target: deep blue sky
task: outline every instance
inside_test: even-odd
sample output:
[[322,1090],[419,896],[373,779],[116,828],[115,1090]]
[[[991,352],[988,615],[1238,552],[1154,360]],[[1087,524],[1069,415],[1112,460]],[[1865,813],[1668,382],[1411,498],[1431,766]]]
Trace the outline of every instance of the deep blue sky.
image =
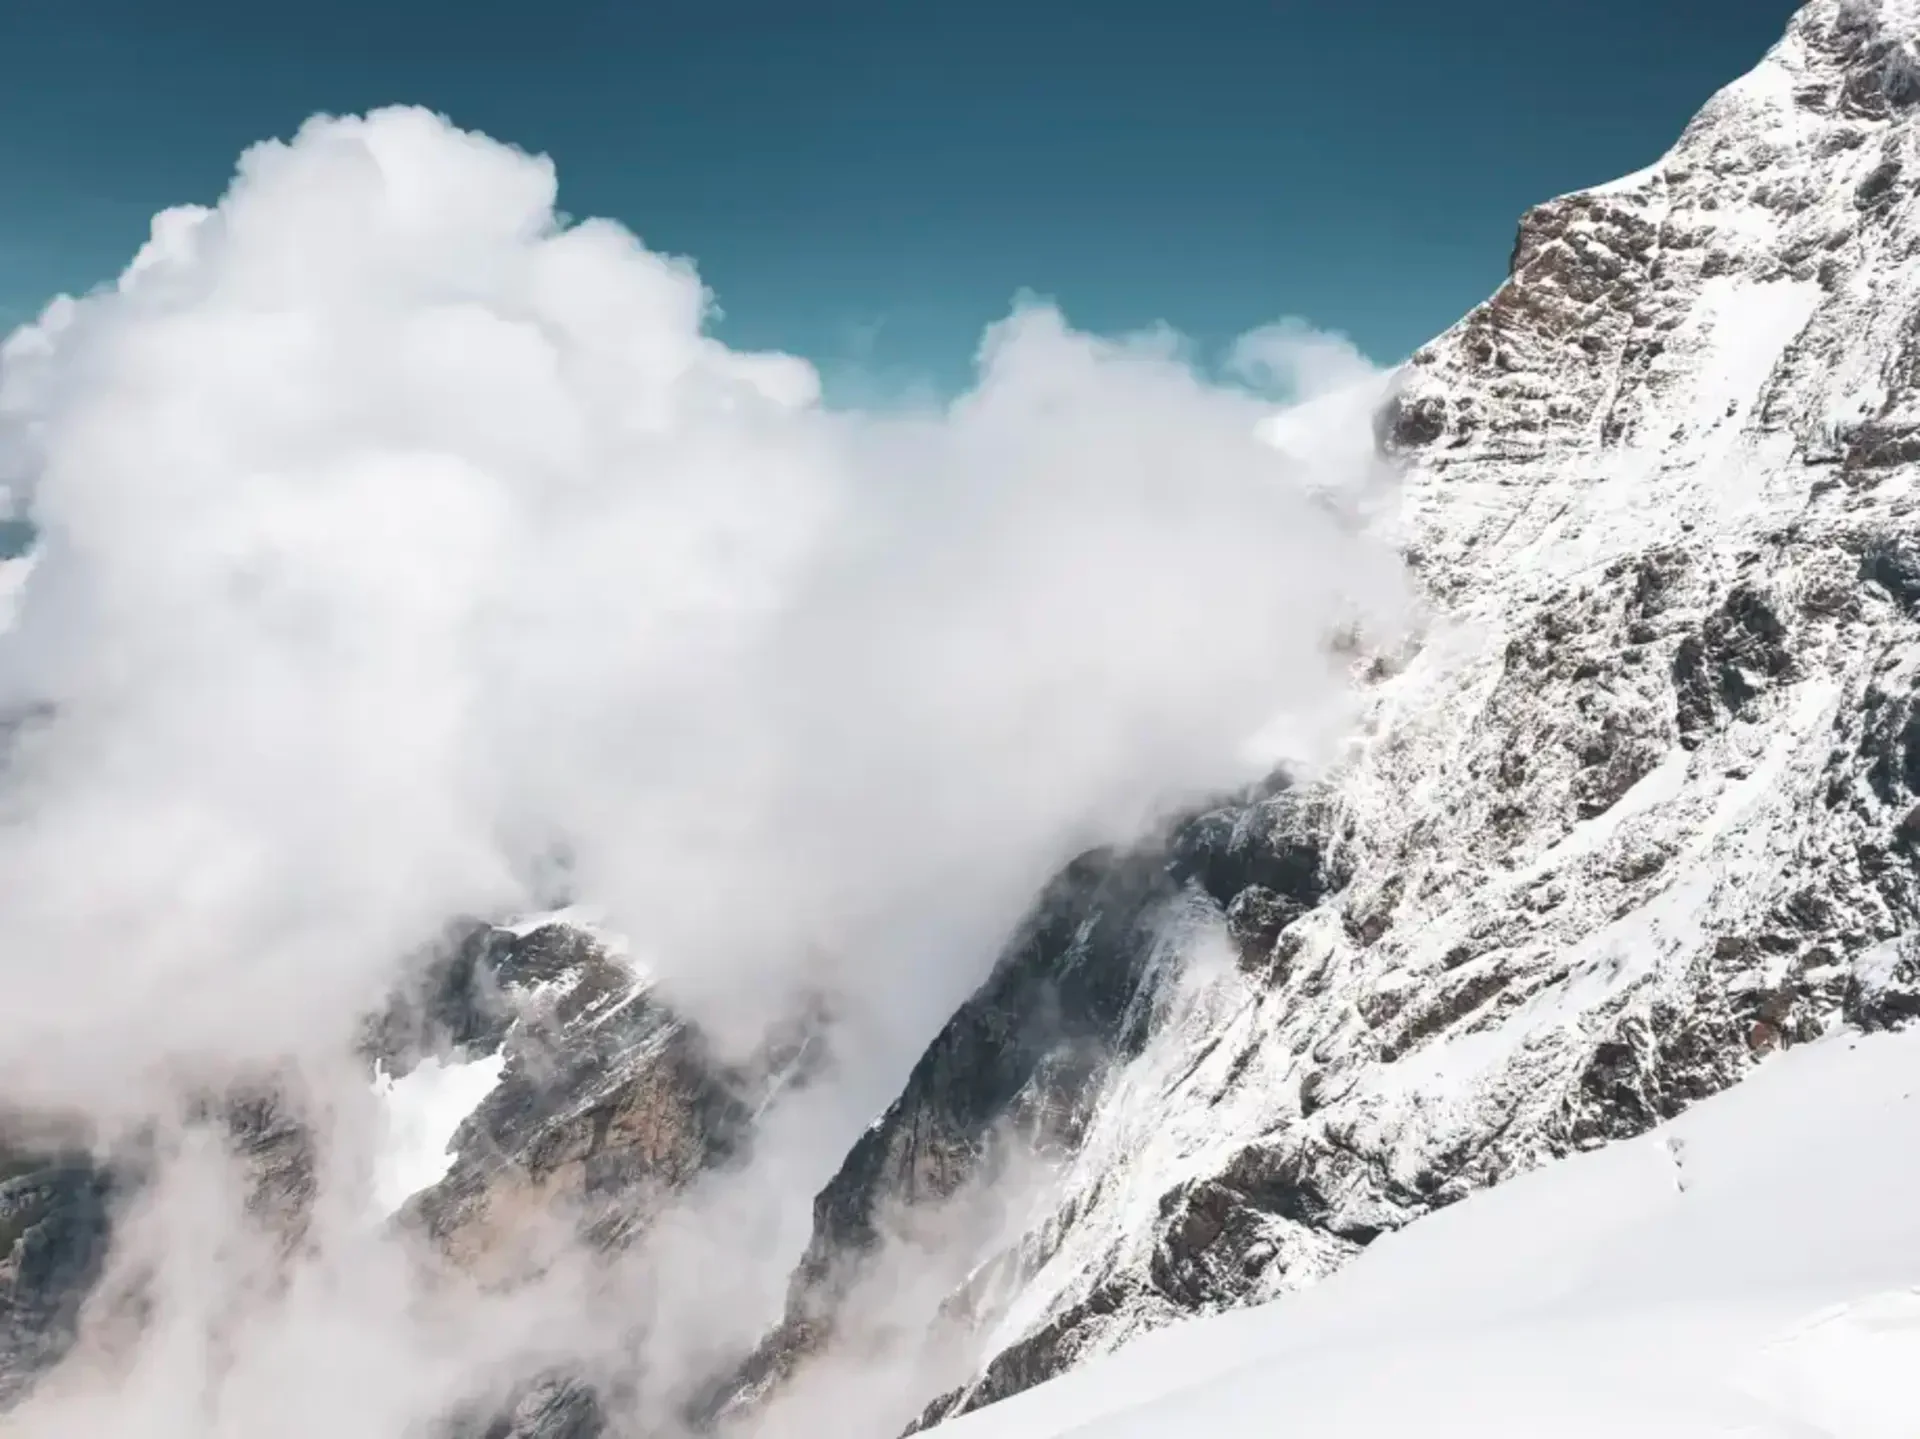
[[558,160],[565,209],[622,218],[654,246],[693,256],[720,297],[728,338],[951,385],[964,373],[980,329],[1025,288],[1059,299],[1077,324],[1112,331],[1164,319],[1209,345],[1285,313],[1347,331],[1376,359],[1395,360],[1482,297],[1501,277],[1516,218],[1529,203],[1651,162],[1710,92],[1757,60],[1795,8],[1789,0],[977,0],[545,0],[541,4],[483,0],[0,0],[0,324],[24,318],[51,292],[107,279],[131,256],[154,209],[217,196],[237,152],[253,139],[289,133],[307,113],[413,101]]

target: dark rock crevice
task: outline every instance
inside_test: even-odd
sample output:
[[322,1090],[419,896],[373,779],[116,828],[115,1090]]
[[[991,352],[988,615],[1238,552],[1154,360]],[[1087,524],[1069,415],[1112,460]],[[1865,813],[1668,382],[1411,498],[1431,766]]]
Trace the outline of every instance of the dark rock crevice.
[[1697,629],[1685,636],[1675,652],[1672,669],[1680,743],[1694,749],[1725,719],[1741,717],[1764,690],[1791,673],[1793,662],[1786,623],[1771,597],[1754,583],[1742,582],[1733,588],[1722,603]]

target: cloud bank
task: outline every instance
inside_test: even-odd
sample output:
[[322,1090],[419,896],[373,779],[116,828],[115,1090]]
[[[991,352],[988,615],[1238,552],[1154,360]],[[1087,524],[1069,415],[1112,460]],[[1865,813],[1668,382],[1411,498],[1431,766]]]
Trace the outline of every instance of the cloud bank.
[[6,755],[0,786],[0,1091],[9,1104],[136,1125],[167,1095],[295,1065],[321,1090],[362,1081],[345,1062],[358,1022],[452,915],[500,915],[550,902],[556,887],[593,899],[676,1003],[726,1043],[749,1043],[802,994],[828,993],[849,1028],[840,1109],[856,1131],[941,1020],[982,978],[999,940],[1052,868],[1089,844],[1126,838],[1188,796],[1250,779],[1249,736],[1282,732],[1324,746],[1349,700],[1330,632],[1399,621],[1400,567],[1362,522],[1381,480],[1363,427],[1382,380],[1345,344],[1294,325],[1257,332],[1237,353],[1236,383],[1209,378],[1166,336],[1106,339],[1077,332],[1050,306],[1025,302],[983,339],[975,387],[944,406],[870,414],[828,409],[805,361],[731,350],[705,331],[712,304],[694,269],[606,221],[558,218],[553,165],[416,109],[310,121],[293,140],[250,149],[218,206],[167,211],[117,285],[54,306],[0,349],[0,487],[40,536],[0,650]]

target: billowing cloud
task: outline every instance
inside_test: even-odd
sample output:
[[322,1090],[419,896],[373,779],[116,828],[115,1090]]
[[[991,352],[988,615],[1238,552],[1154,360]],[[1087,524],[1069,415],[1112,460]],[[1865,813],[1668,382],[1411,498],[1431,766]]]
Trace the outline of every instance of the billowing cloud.
[[1050,869],[1088,843],[1125,837],[1185,797],[1247,778],[1245,741],[1275,722],[1323,735],[1346,697],[1326,636],[1349,621],[1396,622],[1398,565],[1334,497],[1375,485],[1371,447],[1351,438],[1379,379],[1345,343],[1293,327],[1250,338],[1240,368],[1308,403],[1276,432],[1269,398],[1196,372],[1164,338],[1102,339],[1074,331],[1052,307],[1025,303],[984,339],[976,386],[946,406],[866,414],[826,409],[806,362],[729,349],[704,331],[710,300],[691,264],[652,252],[617,224],[559,220],[552,165],[415,109],[309,122],[294,140],[251,149],[217,207],[169,211],[116,286],[53,307],[0,353],[0,481],[40,534],[0,656],[0,697],[13,718],[0,801],[0,1090],[11,1102],[137,1121],[159,1094],[288,1063],[333,1076],[360,1017],[451,915],[504,913],[546,901],[554,872],[599,904],[668,993],[722,1039],[750,1040],[799,993],[829,991],[852,1028],[844,1116],[855,1127],[990,961],[997,942]]

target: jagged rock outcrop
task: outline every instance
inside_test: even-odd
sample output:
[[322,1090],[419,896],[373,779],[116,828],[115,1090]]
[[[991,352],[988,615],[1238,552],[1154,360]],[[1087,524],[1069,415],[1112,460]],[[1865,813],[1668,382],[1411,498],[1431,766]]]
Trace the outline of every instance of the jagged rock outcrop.
[[607,1408],[593,1385],[572,1374],[545,1374],[526,1382],[504,1405],[483,1407],[455,1416],[440,1439],[600,1439],[608,1430]]
[[86,1153],[31,1139],[0,1144],[0,1406],[17,1398],[37,1375],[59,1360],[74,1341],[82,1305],[104,1265],[110,1231],[109,1207],[113,1190],[113,1178]]
[[[493,1285],[533,1278],[556,1253],[583,1243],[610,1256],[628,1247],[692,1178],[725,1165],[745,1149],[754,1114],[786,1086],[804,1083],[821,1056],[818,1013],[799,1014],[744,1065],[720,1062],[698,1032],[661,1003],[647,980],[599,932],[564,915],[509,926],[456,925],[365,1032],[362,1047],[370,1072],[402,1077],[429,1056],[464,1061],[499,1056],[499,1079],[453,1135],[446,1175],[408,1199],[390,1223],[427,1241],[422,1257]],[[146,1137],[134,1136],[111,1161],[47,1142],[0,1144],[0,1404],[16,1398],[67,1352],[104,1274],[118,1212],[138,1201],[154,1161]],[[263,1080],[230,1094],[190,1099],[179,1122],[218,1141],[237,1163],[246,1213],[283,1257],[293,1257],[306,1233],[317,1188],[314,1131],[302,1112],[299,1087]],[[604,1432],[607,1421],[599,1384],[585,1373],[562,1369],[530,1373],[502,1405],[485,1403],[448,1421],[460,1439],[581,1439]],[[144,1277],[137,1270],[121,1277],[109,1308],[137,1312]]]
[[[555,1252],[583,1244],[610,1257],[637,1241],[692,1181],[745,1155],[758,1114],[787,1087],[803,1085],[824,1059],[822,1012],[805,1009],[771,1034],[744,1065],[721,1062],[699,1031],[663,1003],[646,975],[595,929],[562,915],[509,927],[475,926],[439,956],[369,1032],[369,1052],[394,1064],[451,1048],[466,1056],[498,1054],[505,1059],[499,1081],[460,1126],[449,1146],[453,1161],[442,1179],[409,1199],[395,1221],[428,1234],[438,1255],[490,1283],[532,1277]],[[500,1409],[488,1408],[454,1426],[459,1439],[591,1439],[607,1431],[609,1407],[599,1379],[581,1370],[563,1369],[532,1375]]]
[[[810,1356],[833,1343],[842,1308],[882,1239],[887,1213],[943,1205],[968,1184],[991,1184],[1010,1147],[1027,1159],[1073,1153],[1114,1069],[1137,1057],[1153,1030],[1161,970],[1179,958],[1181,928],[1201,909],[1228,926],[1242,967],[1264,974],[1287,927],[1321,900],[1333,881],[1314,802],[1277,780],[1262,791],[1185,820],[1162,842],[1125,853],[1084,854],[1051,883],[986,983],[951,1019],[913,1070],[900,1096],[861,1138],[814,1205],[814,1235],[793,1279],[785,1319],[743,1366],[719,1385],[698,1416],[704,1424],[749,1412]],[[963,1292],[946,1321],[960,1324],[985,1298]]]
[[402,1220],[419,1224],[461,1265],[497,1273],[529,1259],[521,1245],[540,1221],[564,1220],[568,1230],[608,1249],[626,1242],[694,1175],[728,1161],[745,1142],[752,1114],[771,1086],[791,1079],[809,1038],[802,1030],[776,1037],[753,1069],[732,1069],[713,1059],[700,1035],[658,1000],[649,983],[590,929],[553,921],[518,930],[478,926],[427,971],[417,994],[388,1013],[372,1042],[378,1052],[406,1054],[455,1047],[462,1055],[504,1054],[502,1078],[453,1137],[453,1165],[444,1178],[409,1201]]
[[[0,1123],[0,1408],[19,1399],[81,1342],[90,1309],[107,1279],[117,1223],[148,1184],[155,1158],[152,1132],[136,1133],[105,1153],[73,1124],[25,1117]],[[279,1097],[269,1091],[251,1090],[215,1099],[203,1097],[187,1104],[181,1120],[190,1130],[216,1135],[236,1162],[245,1212],[283,1255],[292,1252],[304,1235],[315,1188],[310,1131]],[[107,1324],[139,1309],[144,1274],[123,1274],[101,1317]]]

